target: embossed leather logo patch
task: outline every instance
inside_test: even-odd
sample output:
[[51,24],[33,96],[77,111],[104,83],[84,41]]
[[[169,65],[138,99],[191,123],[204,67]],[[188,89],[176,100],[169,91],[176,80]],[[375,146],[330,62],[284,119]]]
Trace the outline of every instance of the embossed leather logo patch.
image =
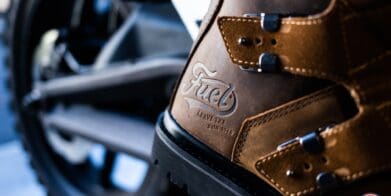
[[190,108],[198,108],[206,110],[212,112],[217,115],[222,116],[226,116],[232,114],[235,110],[237,106],[237,99],[234,90],[234,86],[226,83],[220,80],[213,78],[217,75],[217,71],[210,71],[204,64],[200,63],[196,63],[193,67],[192,72],[193,77],[189,83],[184,85],[182,89],[182,95],[184,96],[187,103]]

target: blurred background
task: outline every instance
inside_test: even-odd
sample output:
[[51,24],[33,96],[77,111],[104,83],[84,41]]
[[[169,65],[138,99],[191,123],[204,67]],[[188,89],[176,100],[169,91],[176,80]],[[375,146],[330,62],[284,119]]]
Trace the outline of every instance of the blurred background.
[[[46,195],[48,190],[53,195],[127,195],[145,191],[143,187],[152,187],[157,190],[164,182],[154,176],[150,158],[154,135],[154,125],[159,115],[166,107],[176,80],[184,66],[193,41],[197,36],[201,21],[209,5],[209,0],[152,0],[147,2],[119,0],[0,0],[0,36],[7,39],[0,39],[0,195],[33,196]],[[55,93],[47,97],[39,96],[46,93],[45,87]],[[11,96],[11,87],[17,95]],[[7,83],[11,75],[13,80]]]
[[[14,121],[9,104],[10,99],[9,92],[4,82],[6,78],[4,60],[6,54],[7,54],[3,44],[0,40],[0,82],[0,107],[0,195],[20,196],[27,195],[36,196],[45,195],[43,187],[39,184],[37,182],[35,175],[30,167],[28,158],[22,147],[16,135]],[[9,6],[9,0],[0,0],[0,36],[2,36],[5,30],[5,23],[2,12]]]

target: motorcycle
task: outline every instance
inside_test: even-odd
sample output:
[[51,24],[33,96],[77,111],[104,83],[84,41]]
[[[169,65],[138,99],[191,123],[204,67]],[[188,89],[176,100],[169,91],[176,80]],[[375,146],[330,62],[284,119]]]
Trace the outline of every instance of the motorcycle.
[[154,137],[154,124],[160,113],[164,110],[168,103],[177,78],[184,66],[193,41],[196,37],[209,4],[209,0],[175,0],[171,1],[159,0],[142,1],[138,0],[65,0],[57,1],[35,0],[12,0],[5,15],[7,28],[2,38],[8,50],[6,62],[9,77],[6,81],[13,96],[10,104],[15,114],[17,130],[39,180],[50,195],[161,195],[186,194],[186,187],[179,187],[170,182],[169,175],[163,177],[154,167],[159,163],[151,159]]

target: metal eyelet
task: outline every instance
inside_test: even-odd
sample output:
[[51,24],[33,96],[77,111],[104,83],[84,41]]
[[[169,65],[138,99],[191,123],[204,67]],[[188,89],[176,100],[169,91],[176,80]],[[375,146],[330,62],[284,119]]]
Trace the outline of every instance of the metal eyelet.
[[312,132],[302,137],[300,137],[299,142],[300,144],[306,152],[311,153],[319,153],[323,151],[324,147],[324,143],[322,138],[320,137],[318,132]]
[[252,44],[252,40],[248,38],[244,37],[240,37],[238,40],[238,44],[242,46],[251,46]]
[[321,172],[323,173],[319,173],[316,177],[316,181],[319,188],[322,193],[328,192],[337,188],[340,186],[340,181],[338,177],[338,176],[331,172]]
[[279,30],[281,23],[281,17],[279,14],[261,13],[248,13],[244,14],[244,17],[259,17],[261,20],[261,27],[264,31],[271,32],[275,32]]
[[281,22],[281,18],[280,15],[276,14],[270,14],[262,13],[261,16],[261,25],[262,29],[268,32],[275,32],[279,30]]
[[270,53],[264,52],[266,53],[262,53],[259,58],[259,66],[261,70],[261,72],[264,72],[271,73],[279,71],[279,59],[277,55]]

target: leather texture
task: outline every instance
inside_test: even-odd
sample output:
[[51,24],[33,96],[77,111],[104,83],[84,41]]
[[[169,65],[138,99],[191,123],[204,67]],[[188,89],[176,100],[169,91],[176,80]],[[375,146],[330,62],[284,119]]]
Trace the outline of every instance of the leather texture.
[[[231,0],[223,3],[214,10],[210,9],[211,13],[207,13],[214,16],[211,20],[210,26],[201,34],[205,35],[196,43],[187,65],[177,87],[171,106],[171,113],[178,123],[190,133],[226,157],[230,158],[236,138],[242,123],[246,118],[267,110],[310,93],[324,87],[326,82],[318,80],[284,74],[273,74],[261,75],[253,73],[239,71],[234,63],[232,63],[227,52],[217,24],[217,18],[220,16],[231,15],[242,15],[245,13],[253,13],[258,12],[261,7],[264,11],[289,13],[294,12],[311,13],[315,12],[313,8],[320,10],[325,8],[315,6],[307,0],[301,0],[287,6],[285,2],[280,0],[271,2],[255,0],[250,0],[246,3]],[[231,109],[231,113],[224,112],[227,106],[222,107],[220,112],[215,109],[221,106],[209,102],[209,97],[214,96],[218,99],[218,96],[212,95],[208,97],[208,92],[215,88],[215,93],[221,93],[220,101],[224,102],[223,93],[228,90],[232,90],[235,101]],[[200,102],[206,102],[193,105],[189,105],[190,99]],[[194,84],[193,92],[189,92],[190,84]],[[209,90],[205,89],[207,85],[210,86]],[[201,88],[201,83],[205,85]],[[207,84],[209,81],[213,84]]]
[[[336,80],[340,81],[347,74],[353,71],[373,58],[384,56],[388,52],[383,45],[386,43],[379,42],[378,37],[374,37],[367,28],[374,28],[365,24],[359,19],[365,17],[371,18],[380,16],[376,12],[384,12],[383,17],[387,18],[391,17],[390,8],[389,6],[372,13],[368,13],[361,17],[340,1],[332,1],[329,7],[322,13],[305,17],[286,17],[282,19],[280,30],[274,33],[266,32],[261,28],[261,19],[248,17],[220,17],[218,21],[221,33],[226,45],[226,49],[229,54],[231,59],[235,64],[247,67],[259,67],[259,56],[264,52],[268,52],[278,54],[283,69],[288,72],[301,75],[312,76]],[[244,46],[237,43],[242,36],[251,40],[258,39],[262,41],[257,45],[253,40],[253,44]],[[384,26],[391,25],[391,21],[388,20],[383,23]],[[361,48],[362,45],[366,46],[369,49]],[[275,40],[275,44],[272,44],[272,40]]]
[[342,97],[343,93],[341,87],[329,87],[313,93],[288,103],[245,120],[243,124],[232,155],[232,160],[238,163],[247,169],[255,173],[257,171],[254,164],[259,158],[264,156],[277,149],[278,145],[282,144],[298,136],[301,136],[311,131],[315,131],[322,127],[332,126],[342,119],[343,119],[345,114],[341,111],[333,109],[340,108],[344,102]]
[[[391,153],[391,149],[387,143],[389,142],[391,125],[388,119],[391,115],[391,105],[385,104],[376,108],[370,107],[364,107],[358,116],[351,120],[335,127],[328,131],[321,133],[325,144],[325,149],[322,153],[316,154],[311,154],[303,150],[302,146],[297,142],[288,146],[282,150],[276,151],[266,156],[259,159],[256,163],[256,167],[259,172],[258,175],[266,180],[281,192],[286,195],[300,195],[313,192],[319,189],[315,180],[318,174],[322,172],[334,172],[343,183],[348,183],[366,176],[391,169],[391,161],[389,156]],[[285,173],[289,170],[295,171],[296,175],[292,177],[288,177]],[[309,166],[308,169],[304,169],[305,164]]]
[[[284,195],[299,195],[324,192],[324,188],[316,181],[319,174],[327,172],[335,174],[339,187],[353,183],[350,188],[340,194],[357,193],[365,193],[350,190],[370,190],[384,194],[391,194],[389,179],[360,184],[361,189],[357,189],[357,183],[368,178],[391,170],[391,148],[388,141],[391,136],[391,43],[391,5],[374,6],[367,9],[354,9],[346,0],[316,1],[301,0],[288,3],[282,0],[250,0],[245,2],[238,0],[227,0],[210,10],[210,22],[195,47],[178,85],[170,110],[176,121],[191,134],[213,149],[266,181]],[[259,67],[259,56],[265,52],[276,54],[280,61],[281,71],[274,73],[261,73],[242,71],[240,67]],[[266,32],[261,27],[261,19],[257,17],[243,17],[245,13],[282,13],[281,26],[277,32]],[[336,125],[319,132],[319,139],[323,148],[321,152],[309,153],[296,138],[331,124]],[[250,40],[250,44],[239,44],[240,37]],[[287,141],[293,141],[281,147],[277,147]]]
[[[305,152],[298,141],[282,150],[277,150],[266,156],[261,152],[264,148],[250,154],[260,157],[255,165],[259,176],[266,180],[283,193],[287,195],[299,195],[313,192],[319,189],[315,179],[322,172],[333,172],[343,181],[347,183],[377,172],[390,170],[391,159],[387,155],[391,154],[390,148],[386,146],[391,130],[389,119],[390,114],[391,85],[388,77],[391,73],[391,54],[387,47],[389,43],[381,42],[365,30],[366,24],[361,21],[364,16],[373,19],[378,13],[367,13],[363,16],[351,10],[345,2],[339,1],[333,1],[325,12],[317,15],[304,18],[283,18],[280,32],[270,35],[270,33],[262,33],[259,20],[233,17],[223,17],[219,19],[220,29],[232,61],[239,65],[250,66],[256,66],[258,57],[263,52],[272,52],[281,55],[281,65],[285,71],[295,74],[328,79],[343,84],[348,88],[355,99],[360,111],[354,118],[321,134],[326,146],[325,152],[315,155]],[[267,45],[263,47],[256,46],[244,48],[232,43],[239,36],[254,36],[254,32],[259,36],[281,40],[283,45],[278,47]],[[262,132],[258,129],[247,131],[245,125],[238,140],[238,147],[242,146],[241,141],[261,137],[255,131]],[[253,166],[253,158],[251,155],[238,161],[248,167]],[[287,177],[287,170],[297,173],[295,177]],[[228,39],[236,27],[242,31],[235,31],[235,38]],[[390,22],[388,21],[381,25],[390,28]],[[251,149],[258,145],[254,143],[247,144]],[[387,17],[391,12],[384,12],[382,17]],[[389,6],[377,11],[391,10]],[[303,169],[304,164],[310,168]],[[241,26],[245,24],[253,27]],[[244,151],[240,147],[237,151]],[[236,48],[229,47],[234,44]],[[367,47],[363,49],[360,45]]]

